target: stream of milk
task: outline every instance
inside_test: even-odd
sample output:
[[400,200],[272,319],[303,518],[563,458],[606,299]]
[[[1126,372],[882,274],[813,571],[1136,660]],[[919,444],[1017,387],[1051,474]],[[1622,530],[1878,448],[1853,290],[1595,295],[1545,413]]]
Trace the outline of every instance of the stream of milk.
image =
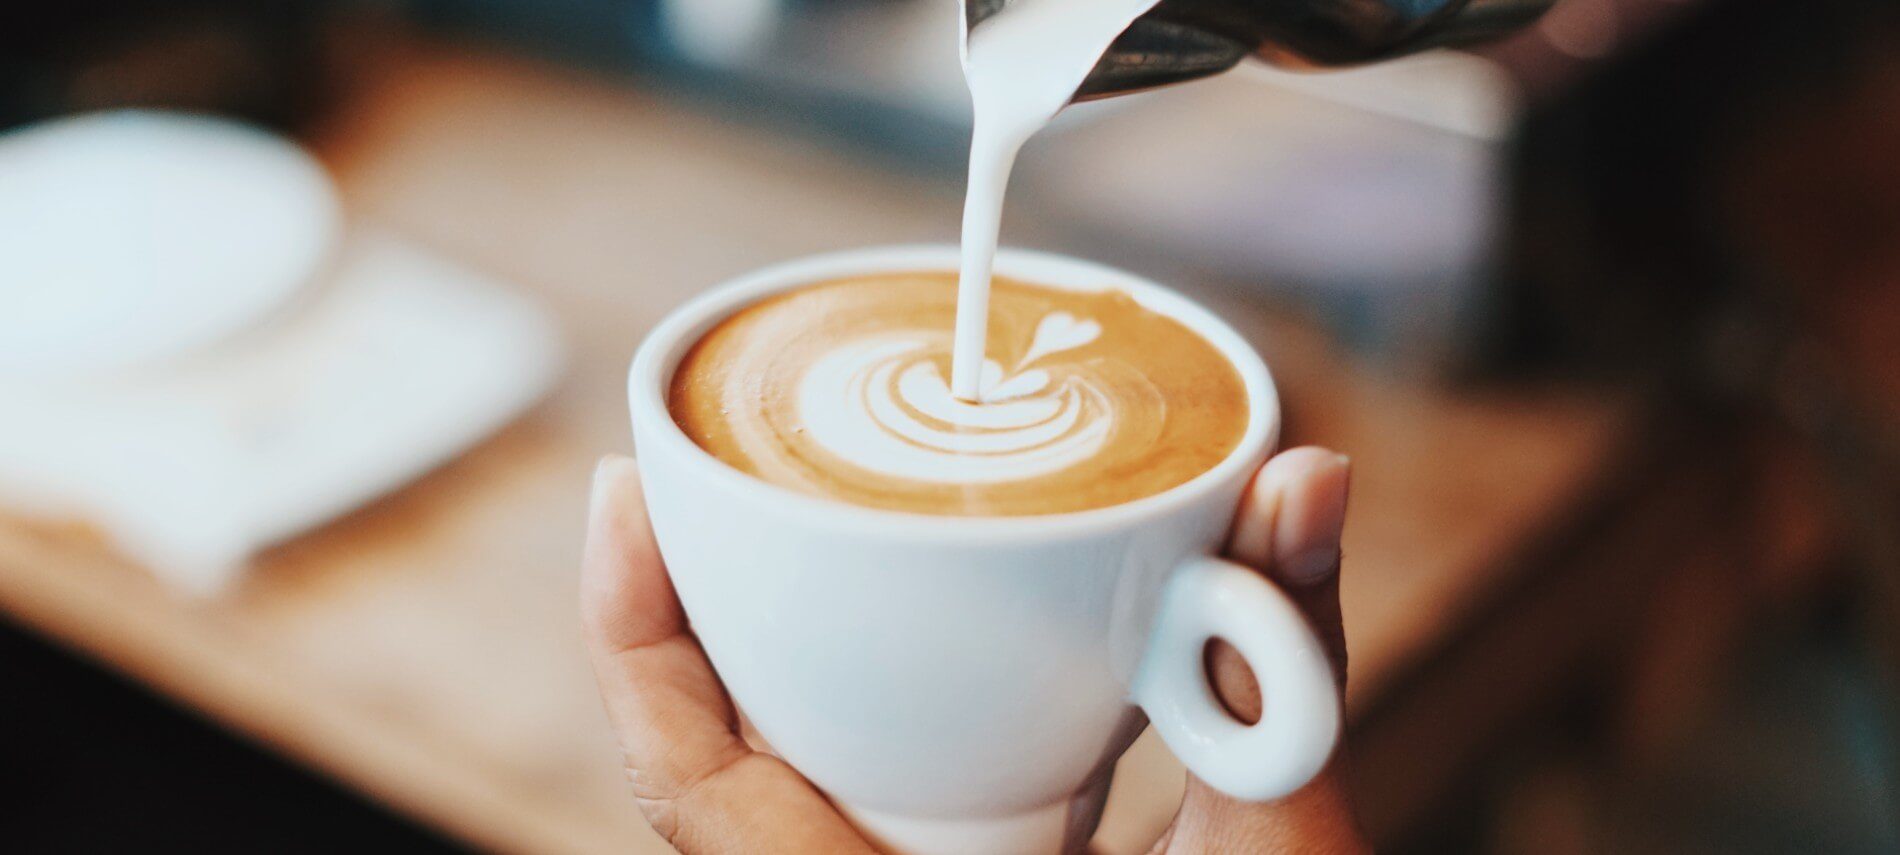
[[963,43],[963,65],[973,104],[974,120],[961,239],[961,261],[954,343],[951,389],[954,396],[969,402],[983,402],[990,278],[999,237],[1003,200],[1015,159],[1023,144],[1064,108],[1113,41],[1159,0],[1015,0],[968,32]]

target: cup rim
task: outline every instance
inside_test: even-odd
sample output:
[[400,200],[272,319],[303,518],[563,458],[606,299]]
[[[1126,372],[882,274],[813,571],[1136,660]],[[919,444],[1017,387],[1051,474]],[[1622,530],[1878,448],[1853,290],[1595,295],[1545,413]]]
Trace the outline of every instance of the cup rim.
[[865,506],[793,490],[743,472],[701,448],[675,422],[665,402],[673,373],[686,350],[727,317],[767,296],[833,279],[870,274],[956,270],[961,259],[957,246],[944,244],[912,244],[870,247],[817,254],[781,262],[734,277],[694,297],[665,316],[645,337],[632,360],[628,376],[629,407],[638,438],[658,446],[635,449],[638,456],[666,454],[710,482],[772,502],[774,506],[814,524],[860,526],[866,531],[897,535],[980,536],[989,540],[1086,534],[1128,525],[1161,516],[1251,473],[1240,470],[1258,465],[1278,439],[1281,416],[1276,386],[1265,362],[1244,337],[1213,312],[1177,292],[1142,277],[1098,263],[1038,250],[1000,248],[993,269],[999,274],[1051,287],[1084,290],[1121,289],[1145,307],[1185,324],[1221,352],[1241,377],[1248,399],[1248,424],[1238,444],[1219,462],[1189,480],[1161,492],[1107,507],[1036,515],[994,516],[940,515]]

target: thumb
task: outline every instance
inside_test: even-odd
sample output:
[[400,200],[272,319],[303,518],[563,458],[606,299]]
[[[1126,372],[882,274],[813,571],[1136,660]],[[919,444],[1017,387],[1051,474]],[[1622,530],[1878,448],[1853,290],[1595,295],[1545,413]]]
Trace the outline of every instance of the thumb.
[[[1228,557],[1267,575],[1302,611],[1327,651],[1343,694],[1346,656],[1338,593],[1340,550],[1351,466],[1344,456],[1323,449],[1308,447],[1281,453],[1264,466],[1242,503],[1229,544]],[[1335,760],[1302,789],[1274,802],[1250,803],[1231,798],[1191,776],[1181,810],[1155,851],[1280,851],[1320,853],[1369,851],[1357,825]],[[1241,721],[1258,721],[1263,706],[1258,686],[1237,650],[1219,641],[1209,645],[1208,668],[1221,701]]]
[[[1326,651],[1342,693],[1347,669],[1347,654],[1339,600],[1341,541],[1349,492],[1350,463],[1347,457],[1325,449],[1309,446],[1286,451],[1273,458],[1261,469],[1238,511],[1228,546],[1228,558],[1261,572],[1282,589],[1304,615]],[[1256,682],[1236,650],[1218,639],[1209,649],[1207,665],[1218,695],[1239,720],[1251,722],[1259,718],[1261,701]]]

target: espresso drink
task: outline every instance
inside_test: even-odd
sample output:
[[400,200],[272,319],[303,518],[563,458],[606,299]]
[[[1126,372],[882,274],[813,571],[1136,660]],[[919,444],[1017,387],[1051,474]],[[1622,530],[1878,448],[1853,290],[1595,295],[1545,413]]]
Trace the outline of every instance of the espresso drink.
[[668,409],[683,431],[704,450],[746,473],[794,490],[872,507],[944,515],[1021,515],[1069,512],[1116,505],[1164,491],[1211,469],[1235,448],[1248,424],[1249,406],[1242,379],[1223,354],[1198,334],[1119,291],[1071,291],[998,278],[991,283],[981,401],[967,402],[951,393],[950,376],[958,277],[946,272],[884,274],[822,283],[765,299],[724,320],[689,350],[672,377]]

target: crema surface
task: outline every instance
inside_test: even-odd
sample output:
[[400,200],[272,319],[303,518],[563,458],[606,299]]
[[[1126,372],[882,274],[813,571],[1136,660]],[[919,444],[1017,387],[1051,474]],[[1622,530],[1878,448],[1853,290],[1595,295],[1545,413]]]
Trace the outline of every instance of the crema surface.
[[767,298],[724,320],[687,352],[670,383],[669,410],[684,432],[703,449],[744,472],[791,489],[871,507],[946,515],[1030,515],[1103,508],[1165,491],[1213,467],[1235,448],[1248,423],[1244,383],[1223,354],[1191,329],[1117,291],[1080,292],[995,278],[990,299],[988,346],[979,402],[960,401],[950,390],[952,334],[957,304],[957,277],[948,272],[887,274],[834,281]]

